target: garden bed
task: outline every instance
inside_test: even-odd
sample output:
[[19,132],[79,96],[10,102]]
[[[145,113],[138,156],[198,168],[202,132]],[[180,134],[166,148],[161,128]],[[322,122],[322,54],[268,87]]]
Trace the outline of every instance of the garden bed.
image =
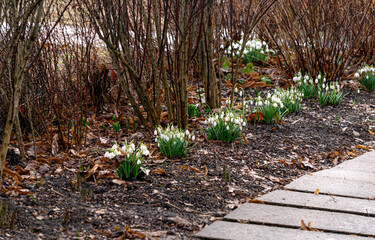
[[[233,143],[225,143],[207,139],[202,121],[189,120],[196,137],[196,144],[190,151],[187,158],[169,159],[161,157],[154,141],[153,130],[141,128],[118,133],[106,132],[94,125],[87,136],[87,145],[80,151],[69,150],[51,157],[42,146],[38,146],[39,160],[32,160],[32,145],[27,145],[29,160],[19,160],[18,154],[8,154],[8,163],[7,168],[22,175],[23,180],[13,190],[2,195],[1,199],[11,204],[18,212],[16,229],[3,231],[2,239],[74,239],[141,238],[146,235],[149,239],[190,239],[192,235],[214,221],[220,219],[238,206],[268,192],[282,187],[299,176],[333,166],[363,153],[375,145],[374,139],[375,125],[375,99],[373,94],[362,91],[357,97],[358,103],[354,106],[355,90],[345,87],[344,92],[348,93],[339,105],[321,107],[317,101],[304,100],[300,111],[286,116],[281,123],[268,125],[263,123],[248,124],[243,134]],[[115,140],[121,143],[124,139],[145,142],[148,146],[151,154],[145,161],[145,165],[151,173],[139,180],[123,181],[118,179],[115,171],[118,161],[103,159],[104,152],[92,151],[111,147]],[[8,173],[5,187],[9,188],[12,181]]]

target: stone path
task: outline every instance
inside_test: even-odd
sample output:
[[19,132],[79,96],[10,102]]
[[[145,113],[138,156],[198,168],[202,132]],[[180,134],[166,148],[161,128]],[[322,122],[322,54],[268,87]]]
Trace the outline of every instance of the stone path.
[[244,204],[229,214],[225,216],[223,220],[215,222],[194,236],[201,239],[263,239],[328,239],[332,240],[351,239],[355,240],[375,238],[375,150],[354,159],[345,162],[331,169],[320,171],[300,178],[285,186],[283,190],[277,190],[269,193],[259,198],[264,204],[248,203]]

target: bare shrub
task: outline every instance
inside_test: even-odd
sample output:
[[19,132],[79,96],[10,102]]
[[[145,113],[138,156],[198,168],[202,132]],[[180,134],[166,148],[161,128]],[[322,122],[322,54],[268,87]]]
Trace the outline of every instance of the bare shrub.
[[[319,72],[327,76],[327,79],[338,80],[356,55],[357,62],[370,58],[367,54],[372,54],[372,50],[368,51],[374,47],[373,24],[373,5],[372,1],[357,0],[319,0],[315,1],[299,0],[280,0],[274,10],[270,12],[259,27],[258,31],[261,36],[271,42],[274,47],[279,51],[280,57],[280,64],[291,76],[296,72],[300,70],[304,73],[308,72],[314,76],[318,75]],[[368,52],[362,55],[358,55],[360,49]]]

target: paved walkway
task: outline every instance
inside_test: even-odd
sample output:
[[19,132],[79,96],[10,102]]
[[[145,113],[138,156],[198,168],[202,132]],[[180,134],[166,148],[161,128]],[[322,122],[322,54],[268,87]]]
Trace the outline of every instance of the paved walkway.
[[259,198],[265,204],[246,203],[224,217],[222,221],[215,222],[196,234],[196,238],[211,239],[263,239],[331,239],[354,239],[364,239],[375,238],[375,150],[361,156],[338,165],[334,168],[317,172],[310,175],[306,175],[285,186],[283,190],[277,190],[269,193]]

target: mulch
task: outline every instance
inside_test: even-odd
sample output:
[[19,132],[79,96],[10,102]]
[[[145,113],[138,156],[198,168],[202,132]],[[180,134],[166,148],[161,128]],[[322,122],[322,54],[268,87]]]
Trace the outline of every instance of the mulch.
[[[5,186],[8,191],[1,195],[1,200],[10,204],[10,208],[18,212],[15,229],[1,230],[1,239],[189,239],[197,232],[214,221],[219,220],[241,204],[251,201],[268,192],[280,188],[302,175],[334,166],[370,150],[374,146],[375,122],[375,94],[362,91],[357,97],[359,104],[353,105],[354,91],[346,86],[344,90],[347,94],[339,105],[320,107],[317,101],[305,100],[300,111],[286,116],[281,123],[268,125],[261,123],[248,125],[243,136],[231,144],[206,139],[202,123],[194,119],[190,121],[196,136],[196,144],[185,158],[169,159],[161,157],[155,144],[151,129],[139,127],[115,133],[91,126],[91,131],[87,134],[86,144],[80,151],[71,149],[59,152],[53,157],[41,143],[37,149],[40,156],[36,161],[33,157],[33,145],[27,145],[28,159],[22,159],[10,148],[6,167],[10,170],[5,176]],[[121,143],[124,139],[145,142],[149,147],[152,156],[146,158],[145,165],[151,173],[139,180],[122,181],[117,179],[115,168],[119,162],[104,160],[103,152],[91,150],[109,148],[115,140]]]

